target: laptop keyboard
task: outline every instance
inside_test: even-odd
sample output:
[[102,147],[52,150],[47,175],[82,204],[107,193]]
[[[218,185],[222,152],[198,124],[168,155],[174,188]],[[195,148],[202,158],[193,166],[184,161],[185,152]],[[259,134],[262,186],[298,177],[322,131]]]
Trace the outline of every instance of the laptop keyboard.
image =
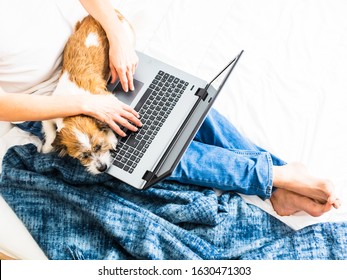
[[113,163],[116,166],[131,174],[134,170],[149,147],[179,99],[189,84],[189,83],[163,71],[160,70],[134,109],[140,114],[141,121],[143,125],[136,133],[131,133],[125,137],[121,138],[117,146],[115,159]]

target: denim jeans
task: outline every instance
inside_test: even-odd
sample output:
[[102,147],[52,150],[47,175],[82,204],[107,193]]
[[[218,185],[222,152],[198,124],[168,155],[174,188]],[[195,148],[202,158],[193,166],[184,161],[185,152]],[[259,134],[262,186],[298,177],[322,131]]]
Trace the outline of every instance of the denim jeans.
[[[272,165],[280,166],[285,164],[285,162],[268,152],[257,146],[240,134],[238,130],[223,116],[217,110],[212,109],[206,118],[198,132],[171,176],[167,180],[224,190],[230,190],[248,195],[257,195],[265,199],[271,197],[273,176],[272,171]],[[19,127],[34,134],[42,139],[41,122],[26,122],[16,125]]]
[[224,190],[230,190],[248,195],[257,195],[263,198],[267,198],[271,197],[273,176],[272,171],[273,165],[278,166],[286,164],[285,162],[268,152],[257,146],[240,134],[238,130],[223,116],[217,110],[212,109],[206,118],[191,144],[188,148],[169,180],[175,180],[179,182],[192,184]]

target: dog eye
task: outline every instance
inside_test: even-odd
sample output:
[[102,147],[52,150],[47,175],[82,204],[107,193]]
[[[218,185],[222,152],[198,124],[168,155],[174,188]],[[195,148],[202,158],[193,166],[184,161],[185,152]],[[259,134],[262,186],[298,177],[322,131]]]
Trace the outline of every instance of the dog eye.
[[101,148],[101,145],[96,145],[94,148],[94,152],[98,152]]
[[81,159],[85,160],[89,158],[90,154],[91,153],[84,152],[86,153],[82,153],[80,157],[81,157]]

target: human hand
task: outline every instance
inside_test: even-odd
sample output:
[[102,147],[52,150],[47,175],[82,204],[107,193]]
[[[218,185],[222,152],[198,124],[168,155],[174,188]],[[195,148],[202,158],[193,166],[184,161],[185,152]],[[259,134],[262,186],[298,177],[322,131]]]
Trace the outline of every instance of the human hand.
[[133,76],[135,72],[139,60],[132,43],[129,38],[128,34],[124,30],[120,29],[120,30],[116,36],[110,39],[109,59],[110,63],[110,69],[112,78],[111,82],[114,83],[118,77],[124,91],[128,92],[129,88],[132,92],[134,89]]
[[106,94],[104,95],[89,95],[85,98],[85,102],[84,109],[85,114],[95,118],[105,123],[114,131],[120,136],[125,137],[126,133],[119,127],[122,126],[131,131],[135,132],[139,129],[136,127],[140,127],[143,125],[139,119],[139,115],[134,109],[122,102],[117,99],[114,95],[110,94]]

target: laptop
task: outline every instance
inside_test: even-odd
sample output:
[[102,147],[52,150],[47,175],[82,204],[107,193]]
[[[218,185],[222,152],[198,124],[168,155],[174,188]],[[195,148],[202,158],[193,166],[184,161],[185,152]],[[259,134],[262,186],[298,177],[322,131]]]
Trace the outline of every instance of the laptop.
[[[199,78],[140,52],[137,52],[139,59],[138,67],[134,76],[134,91],[124,92],[119,81],[113,84],[108,83],[107,88],[121,101],[131,106],[139,113],[143,126],[135,133],[128,131],[126,137],[119,138],[119,142],[116,149],[113,164],[106,172],[120,180],[138,189],[145,189],[170,176],[178,164],[185,151],[193,139],[221,90],[244,51],[241,52],[223,68],[209,83]],[[217,89],[212,85],[223,73],[224,77]]]

